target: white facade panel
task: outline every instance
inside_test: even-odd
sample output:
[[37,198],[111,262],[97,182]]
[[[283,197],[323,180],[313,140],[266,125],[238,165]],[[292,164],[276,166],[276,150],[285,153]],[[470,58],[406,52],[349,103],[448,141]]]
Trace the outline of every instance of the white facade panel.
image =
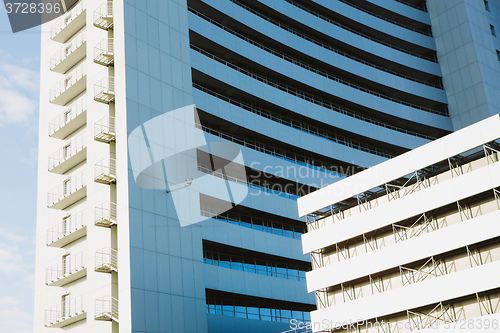
[[[340,327],[344,323],[355,323],[364,319],[369,319],[381,317],[400,312],[401,310],[412,309],[427,305],[493,289],[498,287],[498,275],[490,273],[500,271],[500,262],[492,263],[448,275],[425,281],[395,290],[388,291],[384,293],[370,296],[335,306],[311,312],[311,320],[313,324],[320,325],[325,322],[336,324]],[[313,328],[314,333],[329,327]]]
[[340,262],[335,262],[325,267],[316,269],[306,274],[308,290],[310,292],[370,275],[422,259],[500,236],[500,210],[440,230],[391,245],[387,247]]
[[303,216],[371,189],[399,178],[443,160],[497,139],[500,128],[500,116],[496,115],[437,140],[380,164],[298,199],[299,216]]
[[419,214],[429,211],[485,191],[500,186],[500,163],[495,163],[465,174],[391,202],[372,209],[361,214],[328,225],[321,229],[312,231],[302,236],[304,253],[308,253],[366,233]]

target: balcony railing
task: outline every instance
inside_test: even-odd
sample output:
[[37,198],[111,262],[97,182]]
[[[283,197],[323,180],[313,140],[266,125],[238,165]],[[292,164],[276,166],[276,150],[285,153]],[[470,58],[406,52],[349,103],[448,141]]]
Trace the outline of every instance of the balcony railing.
[[113,38],[107,38],[102,40],[98,45],[94,47],[94,62],[101,65],[106,66],[114,66],[114,42]]
[[118,300],[111,296],[107,296],[96,300],[95,307],[96,311],[95,312],[95,320],[112,321],[118,322]]
[[83,96],[77,100],[70,105],[64,112],[60,114],[49,123],[49,136],[59,139],[63,139],[81,127],[86,123],[86,111],[87,109],[86,96]]
[[105,30],[112,29],[113,27],[113,2],[109,0],[100,5],[96,11],[94,11],[94,26]]
[[106,116],[95,123],[94,130],[94,139],[99,142],[108,143],[115,140],[115,118],[110,116]]
[[100,250],[95,253],[95,272],[102,272],[106,273],[117,272],[118,268],[118,254],[116,249],[110,248],[105,248]]
[[50,172],[62,174],[66,172],[75,166],[86,160],[86,147],[87,149],[85,133],[83,133],[71,141],[66,145],[49,156],[48,163],[48,169]]
[[101,160],[95,164],[94,171],[94,178],[95,182],[108,185],[116,182],[116,161],[113,155],[112,157],[107,157]]
[[51,88],[49,92],[49,101],[52,103],[63,106],[73,99],[81,93],[86,90],[86,70],[85,61],[67,74],[63,79]]
[[56,247],[61,247],[69,243],[86,235],[85,210],[76,213],[72,213],[68,216],[62,219],[62,221],[46,231],[46,245]]
[[116,203],[109,202],[105,202],[95,207],[95,225],[102,227],[110,227],[117,224],[117,212]]
[[47,198],[47,207],[55,209],[63,209],[69,206],[86,197],[86,182],[85,171],[81,171],[83,172],[73,175],[68,178],[61,184],[49,192]]
[[62,47],[51,57],[50,62],[50,66],[51,70],[62,74],[67,72],[71,68],[86,56],[86,30],[82,30],[69,41]]
[[82,252],[75,254],[64,256],[60,262],[46,269],[46,284],[52,286],[62,286],[81,278],[86,276],[85,253],[83,250]]
[[109,76],[102,79],[95,84],[94,95],[94,100],[103,103],[108,104],[114,102],[115,98],[114,83],[114,77]]
[[86,4],[84,0],[82,0],[66,13],[60,17],[56,19],[55,23],[51,27],[51,39],[57,42],[64,43],[70,38],[78,31],[85,26],[86,22]]
[[59,304],[45,310],[45,326],[54,328],[63,327],[86,318],[86,310],[83,295],[75,297],[68,295],[67,297],[63,297],[63,301]]

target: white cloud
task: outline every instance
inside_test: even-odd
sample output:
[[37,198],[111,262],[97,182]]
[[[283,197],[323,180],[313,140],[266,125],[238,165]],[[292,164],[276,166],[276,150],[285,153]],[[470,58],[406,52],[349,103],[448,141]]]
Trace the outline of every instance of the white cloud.
[[0,272],[4,277],[8,275],[14,275],[22,273],[24,278],[25,277],[32,274],[31,269],[32,271],[31,263],[27,262],[26,257],[30,255],[26,251],[27,245],[31,245],[29,239],[25,236],[16,234],[5,228],[0,228],[0,243],[2,244],[2,248],[0,248]]
[[31,69],[10,64],[4,64],[0,66],[0,72],[8,79],[11,84],[19,86],[21,88],[28,90],[32,92],[38,92],[39,86],[39,74]]
[[32,249],[33,245],[32,232],[25,233],[20,230],[16,232],[11,228],[0,227],[0,285],[8,287],[3,289],[0,298],[0,332],[23,333],[31,332],[33,320],[32,315],[28,309],[33,308],[33,259],[34,255]]
[[34,111],[37,105],[36,101],[39,87],[39,77],[38,73],[30,69],[10,64],[0,63],[0,126],[10,123],[15,123],[19,124],[25,122]]

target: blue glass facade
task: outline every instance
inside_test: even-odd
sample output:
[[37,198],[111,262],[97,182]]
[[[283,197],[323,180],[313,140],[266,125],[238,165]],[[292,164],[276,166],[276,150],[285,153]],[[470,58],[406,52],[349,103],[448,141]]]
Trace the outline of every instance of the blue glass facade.
[[[310,265],[310,257],[303,255],[299,235],[305,231],[305,221],[298,217],[296,202],[297,197],[450,133],[453,129],[448,102],[449,95],[444,88],[437,47],[431,32],[432,20],[422,1],[358,0],[124,0],[124,24],[127,134],[145,122],[168,111],[194,104],[199,114],[199,125],[209,142],[232,142],[238,144],[245,159],[246,178],[228,178],[248,188],[248,198],[231,210],[192,226],[180,228],[176,209],[168,193],[138,188],[129,165],[128,183],[130,239],[131,332],[280,332],[290,329],[290,319],[307,320],[307,312],[315,309],[315,296],[307,293],[302,271]],[[201,214],[211,211],[212,203],[224,199],[200,196]],[[223,252],[228,248],[252,253],[251,264],[243,257]],[[207,256],[206,243],[218,246],[217,259]],[[293,274],[286,271],[289,262],[296,263]],[[278,269],[284,266],[286,273],[278,277]],[[199,161],[199,171],[210,167]]]

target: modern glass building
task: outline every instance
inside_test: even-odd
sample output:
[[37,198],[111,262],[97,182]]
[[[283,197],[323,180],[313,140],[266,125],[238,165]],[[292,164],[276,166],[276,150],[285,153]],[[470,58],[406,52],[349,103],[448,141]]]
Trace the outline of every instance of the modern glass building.
[[311,312],[311,324],[296,322],[295,327],[309,326],[311,332],[376,332],[449,331],[453,332],[498,330],[500,317],[500,282],[496,277],[500,269],[500,195],[499,158],[500,116],[495,115],[430,143],[298,199],[299,214],[309,216],[308,232],[303,238],[304,252],[311,254],[314,271],[307,273],[308,290],[316,295],[318,309]]
[[[470,123],[498,112],[498,50],[495,26],[500,27],[498,1],[449,0],[444,1],[356,0],[133,0],[119,1],[81,0],[73,4],[65,0],[67,13],[42,26],[39,171],[35,305],[35,331],[160,332],[280,332],[290,329],[290,320],[309,320],[309,311],[316,309],[314,296],[307,293],[304,276],[311,267],[309,257],[303,254],[299,236],[306,231],[305,220],[298,217],[296,199],[302,195],[436,139]],[[195,168],[179,163],[173,177],[155,155],[159,146],[195,162]],[[197,141],[176,125],[190,121],[194,131],[202,131],[206,146],[188,146],[186,142]],[[225,148],[215,154],[212,146],[220,142],[238,148],[237,159],[224,158]],[[136,171],[150,169],[152,182],[147,187]],[[224,180],[226,188],[211,187],[216,178]],[[201,223],[186,225],[184,215]],[[235,200],[234,193],[245,193],[245,200]],[[185,193],[187,200],[176,201],[176,196]],[[185,118],[174,116],[184,109]],[[165,116],[172,121],[159,122]]]

